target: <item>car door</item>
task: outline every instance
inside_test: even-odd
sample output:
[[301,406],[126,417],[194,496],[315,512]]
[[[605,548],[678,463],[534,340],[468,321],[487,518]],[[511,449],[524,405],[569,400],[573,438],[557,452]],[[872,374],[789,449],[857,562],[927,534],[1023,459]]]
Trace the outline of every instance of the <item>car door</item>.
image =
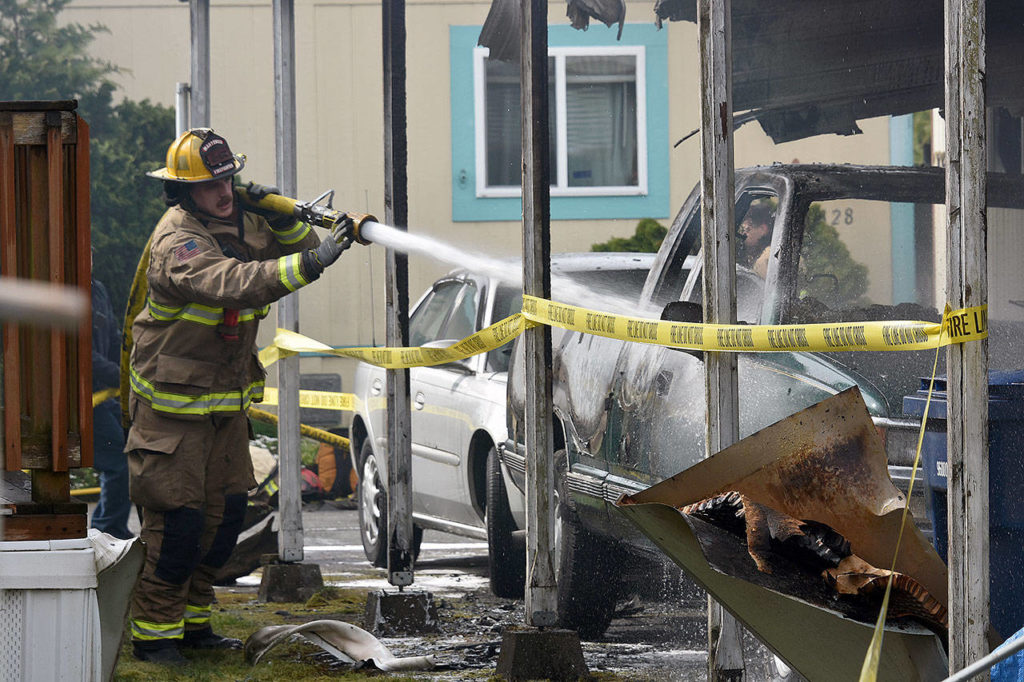
[[[450,521],[479,525],[480,521],[473,511],[467,483],[465,452],[474,423],[467,407],[473,404],[473,385],[481,359],[474,355],[466,360],[428,367],[418,367],[410,369],[410,385],[412,416],[412,431],[414,507],[420,513]],[[410,342],[418,346],[446,346],[476,331],[484,293],[480,284],[469,276],[442,280],[434,285],[434,295],[444,303],[443,310],[431,308],[421,319],[417,312],[410,320]]]

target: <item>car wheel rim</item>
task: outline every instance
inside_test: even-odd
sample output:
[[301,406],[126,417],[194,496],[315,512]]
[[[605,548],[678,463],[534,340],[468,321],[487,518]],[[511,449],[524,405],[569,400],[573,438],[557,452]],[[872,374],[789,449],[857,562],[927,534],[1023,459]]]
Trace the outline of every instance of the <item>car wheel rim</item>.
[[371,453],[364,462],[360,485],[361,517],[364,535],[371,545],[375,545],[378,540],[381,516],[381,512],[379,500],[381,492],[378,468],[374,457]]

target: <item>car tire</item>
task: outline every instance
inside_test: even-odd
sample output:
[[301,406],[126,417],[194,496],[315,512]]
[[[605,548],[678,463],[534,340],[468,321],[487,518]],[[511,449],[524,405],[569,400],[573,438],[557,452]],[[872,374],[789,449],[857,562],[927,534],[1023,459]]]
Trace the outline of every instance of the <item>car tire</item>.
[[518,541],[513,536],[516,526],[510,507],[504,480],[496,450],[493,445],[487,455],[486,468],[486,524],[488,543],[488,563],[490,571],[490,584],[492,593],[498,597],[516,599],[523,598],[525,591],[525,544]]
[[[363,444],[360,452],[359,479],[357,485],[357,501],[360,535],[366,558],[374,567],[387,568],[388,539],[387,534],[388,513],[386,483],[381,477],[380,465],[368,439]],[[412,548],[413,562],[418,559],[421,549],[424,531],[422,527],[413,525]]]
[[556,550],[557,613],[560,627],[576,630],[582,639],[591,640],[601,637],[610,625],[620,592],[618,579],[613,568],[615,564],[613,546],[607,541],[590,532],[582,525],[568,489],[567,478],[567,455],[563,449],[555,453],[556,495],[555,544]]
[[358,515],[360,535],[366,558],[374,567],[387,567],[387,505],[386,486],[381,476],[380,466],[369,439],[362,444],[359,460],[359,478],[357,494]]

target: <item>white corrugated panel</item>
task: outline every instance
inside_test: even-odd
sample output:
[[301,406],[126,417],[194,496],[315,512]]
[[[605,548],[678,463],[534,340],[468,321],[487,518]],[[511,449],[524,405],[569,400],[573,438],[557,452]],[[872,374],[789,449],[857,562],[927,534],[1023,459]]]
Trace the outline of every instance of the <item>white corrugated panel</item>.
[[100,648],[101,634],[96,591],[96,572],[92,544],[85,538],[77,540],[38,542],[0,542],[0,680],[43,682],[52,681],[100,681],[102,677]]

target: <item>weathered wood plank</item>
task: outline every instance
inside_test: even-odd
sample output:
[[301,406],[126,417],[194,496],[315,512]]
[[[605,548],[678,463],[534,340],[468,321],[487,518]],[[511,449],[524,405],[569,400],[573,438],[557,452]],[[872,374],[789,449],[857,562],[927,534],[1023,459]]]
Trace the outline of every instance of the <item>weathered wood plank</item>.
[[[736,317],[735,277],[734,208],[735,182],[734,178],[732,77],[731,0],[698,0],[698,29],[701,64],[700,77],[702,174],[701,190],[704,322],[732,324]],[[705,358],[706,418],[706,456],[710,456],[738,440],[739,415],[737,360],[733,353],[706,353]],[[743,680],[743,654],[738,622],[709,596],[708,621],[709,651],[709,680]]]
[[17,514],[4,517],[3,532],[3,541],[48,540],[81,538],[87,535],[86,521],[88,517],[84,514]]
[[[64,260],[65,230],[64,202],[66,193],[63,148],[60,137],[60,112],[46,112],[46,121],[48,133],[47,144],[47,199],[49,262],[48,272],[50,282],[59,285],[65,283],[65,264]],[[67,337],[63,331],[56,329],[50,332],[50,379],[51,391],[50,410],[52,449],[51,466],[54,471],[63,472],[68,470],[67,444],[68,422],[68,407]]]
[[60,143],[65,144],[77,144],[77,137],[76,114],[72,111],[47,112],[43,111],[32,111],[30,112],[11,112],[15,144],[29,146],[43,146],[47,144],[48,132],[46,121],[47,114],[54,114],[59,116],[60,124]]
[[[0,202],[0,241],[5,244],[15,244],[17,231],[16,216],[15,163],[15,136],[13,128],[13,115],[3,111],[0,115]],[[4,406],[3,425],[3,443],[4,471],[17,471],[22,467],[20,443],[21,439],[20,426],[21,400],[20,372],[8,370],[3,373]],[[20,363],[18,325],[4,322],[2,329],[4,368],[18,368]],[[12,247],[0,251],[0,274],[6,277],[18,277],[17,252]]]
[[[75,175],[74,199],[75,213],[74,217],[76,246],[75,258],[77,287],[87,294],[91,292],[91,224],[89,130],[88,124],[79,117],[77,123],[78,139],[74,153]],[[77,426],[69,430],[73,434],[91,434],[86,439],[78,439],[80,444],[78,461],[72,462],[73,436],[68,438],[67,453],[69,466],[93,466],[93,442],[91,436],[93,432],[92,389],[92,365],[91,361],[92,331],[91,319],[86,316],[79,328],[77,338],[77,361],[73,366],[77,371],[76,399],[77,413]]]
[[[554,471],[552,420],[553,410],[551,373],[552,347],[550,328],[544,325],[527,330],[524,336],[527,386],[526,418],[527,478],[526,504],[527,546],[526,625],[537,627],[555,625],[557,601],[553,546],[554,540],[553,492],[555,482]],[[547,0],[522,0],[521,71],[522,152],[523,156],[522,194],[523,198],[523,259],[524,293],[548,299],[551,294],[550,263],[550,175],[549,160]]]
[[[988,340],[947,347],[948,394],[947,425],[949,552],[949,669],[952,674],[988,653],[986,634],[989,626],[988,406]],[[987,303],[986,198],[985,26],[979,17],[985,17],[985,0],[949,0],[946,11],[947,233],[946,299],[953,308],[981,305]]]
[[[408,148],[406,98],[406,23],[405,0],[383,0],[382,5],[382,31],[384,90],[383,108],[385,135],[385,221],[400,230],[408,230]],[[387,431],[389,440],[388,489],[388,576],[390,584],[398,586],[411,584],[414,580],[412,548],[412,474],[410,373],[408,369],[386,371],[386,390],[388,402]],[[409,343],[408,256],[390,249],[386,257],[386,337],[388,345],[405,346]]]

